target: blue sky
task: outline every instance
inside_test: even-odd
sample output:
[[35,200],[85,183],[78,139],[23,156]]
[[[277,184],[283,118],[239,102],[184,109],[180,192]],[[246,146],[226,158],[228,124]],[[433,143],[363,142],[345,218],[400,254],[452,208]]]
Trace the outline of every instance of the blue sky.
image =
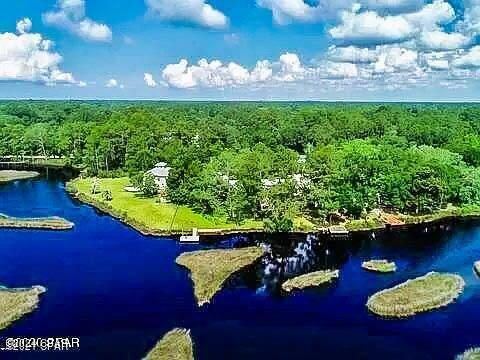
[[435,101],[479,101],[480,59],[480,0],[308,0],[36,0],[17,0],[3,5],[0,21],[0,98],[110,99],[255,100]]

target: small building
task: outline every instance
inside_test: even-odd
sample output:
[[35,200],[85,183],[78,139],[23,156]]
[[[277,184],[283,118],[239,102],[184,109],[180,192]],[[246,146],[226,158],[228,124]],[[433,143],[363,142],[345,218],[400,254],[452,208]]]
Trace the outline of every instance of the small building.
[[147,172],[148,174],[152,175],[159,189],[165,189],[167,186],[167,179],[168,179],[171,168],[166,165],[168,164],[164,162],[160,162],[155,165],[155,167]]

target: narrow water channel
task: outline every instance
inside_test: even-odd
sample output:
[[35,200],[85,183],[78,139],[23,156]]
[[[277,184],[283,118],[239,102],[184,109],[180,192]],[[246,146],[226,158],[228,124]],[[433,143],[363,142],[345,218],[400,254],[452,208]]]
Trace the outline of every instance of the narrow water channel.
[[[453,359],[455,354],[480,343],[478,328],[480,321],[480,281],[472,271],[473,262],[480,259],[480,226],[475,223],[458,223],[449,231],[414,231],[398,234],[388,233],[373,239],[367,234],[355,236],[349,241],[330,242],[312,237],[287,237],[247,239],[235,237],[210,245],[181,245],[170,239],[146,237],[113,219],[71,199],[65,191],[63,182],[57,179],[39,179],[0,186],[0,213],[21,217],[62,216],[76,224],[74,230],[65,232],[10,230],[0,230],[0,284],[9,287],[45,286],[48,290],[36,311],[0,333],[1,337],[18,336],[76,336],[81,338],[81,352],[65,354],[1,354],[3,359],[141,359],[163,334],[174,327],[190,328],[195,344],[196,358],[200,360],[269,359]],[[467,285],[464,293],[457,302],[446,308],[405,320],[383,320],[367,312],[365,304],[369,295],[410,278],[422,275],[432,270],[454,272],[463,276]],[[200,308],[196,306],[188,273],[175,264],[175,258],[182,252],[214,247],[242,246],[253,241],[269,243],[273,251],[258,264],[231,279],[210,305]],[[312,270],[334,267],[340,269],[340,279],[330,286],[296,293],[286,296],[279,291],[279,284],[286,278]],[[390,275],[377,275],[360,269],[361,262],[372,258],[387,258],[397,263],[398,272]]]

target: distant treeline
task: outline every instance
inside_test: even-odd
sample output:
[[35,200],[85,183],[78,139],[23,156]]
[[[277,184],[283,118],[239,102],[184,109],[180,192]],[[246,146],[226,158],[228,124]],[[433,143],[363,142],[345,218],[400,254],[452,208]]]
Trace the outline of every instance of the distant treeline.
[[167,162],[172,168],[167,196],[175,203],[188,205],[205,214],[227,216],[236,222],[248,218],[269,218],[282,223],[301,213],[316,219],[326,219],[333,214],[358,217],[376,208],[407,213],[430,213],[450,203],[455,205],[480,204],[480,105],[390,104],[350,104],[206,103],[25,102],[0,102],[0,155],[38,155],[66,157],[72,164],[84,166],[88,174],[99,176],[129,176],[134,179],[160,161]]

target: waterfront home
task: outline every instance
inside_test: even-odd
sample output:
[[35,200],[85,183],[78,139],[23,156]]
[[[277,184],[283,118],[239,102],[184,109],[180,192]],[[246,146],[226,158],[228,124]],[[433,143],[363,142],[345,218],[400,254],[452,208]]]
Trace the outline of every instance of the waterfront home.
[[155,165],[155,167],[147,172],[148,174],[152,175],[156,183],[160,190],[165,189],[167,186],[167,181],[171,168],[166,165],[168,164],[164,162],[160,162]]

